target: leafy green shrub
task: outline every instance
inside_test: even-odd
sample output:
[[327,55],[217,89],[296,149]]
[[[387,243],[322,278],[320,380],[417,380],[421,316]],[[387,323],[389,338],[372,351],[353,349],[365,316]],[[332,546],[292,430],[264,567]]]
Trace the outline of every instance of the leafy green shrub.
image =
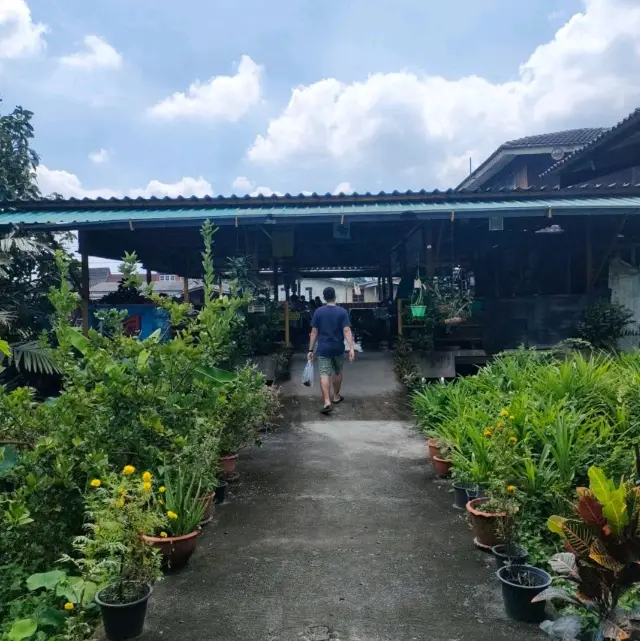
[[615,350],[619,339],[623,337],[628,327],[633,321],[633,312],[621,304],[602,300],[588,307],[576,327],[579,338],[587,341],[594,347],[598,349]]

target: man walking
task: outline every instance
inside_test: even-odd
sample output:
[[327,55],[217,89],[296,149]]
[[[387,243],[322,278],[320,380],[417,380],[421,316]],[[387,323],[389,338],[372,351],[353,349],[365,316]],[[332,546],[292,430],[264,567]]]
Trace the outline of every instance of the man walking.
[[[349,348],[349,361],[353,361],[355,357],[354,346],[349,317],[345,309],[336,305],[336,295],[333,287],[326,287],[322,293],[327,304],[315,310],[311,323],[312,328],[310,336],[308,358],[311,362],[314,358],[314,346],[317,340],[317,356],[323,401],[322,413],[329,414],[332,410],[334,404],[338,404],[344,400],[340,393],[342,381],[342,369],[344,361],[345,345],[345,339]],[[333,376],[333,389],[331,389],[331,380]]]

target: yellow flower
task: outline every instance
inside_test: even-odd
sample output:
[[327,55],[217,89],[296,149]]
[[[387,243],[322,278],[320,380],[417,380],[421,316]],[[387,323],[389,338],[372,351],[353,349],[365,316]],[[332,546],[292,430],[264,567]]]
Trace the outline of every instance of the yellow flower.
[[174,520],[178,518],[178,516],[175,512],[171,511],[168,511],[167,514],[168,518]]
[[485,429],[483,433],[485,437],[491,437],[493,433],[490,429]]
[[511,436],[509,439],[509,443],[512,444],[516,444],[517,442],[517,438],[515,436]]
[[152,486],[150,482],[145,482],[143,485],[143,491],[147,493],[151,491],[151,488]]
[[166,490],[165,486],[160,486],[158,491],[161,493],[164,493]]
[[509,420],[511,420],[511,421],[515,420],[515,416],[511,415],[509,416]]
[[504,426],[504,422],[500,421],[497,424],[497,429],[501,430]]
[[64,606],[64,609],[69,611],[74,609],[74,604],[70,602],[66,602]]
[[146,471],[147,472],[144,472],[142,476],[142,480],[146,483],[150,483],[152,479],[152,476],[150,472]]
[[168,534],[164,531],[163,530],[160,534],[160,537],[163,538],[167,538],[168,536]]
[[124,487],[120,487],[119,489],[119,493],[121,496],[125,494],[126,492],[126,491]]
[[509,415],[509,413],[507,409],[503,408],[499,413],[500,416],[504,417]]
[[516,491],[516,487],[513,485],[508,485],[506,489],[507,489],[507,492],[512,493],[513,493]]
[[123,469],[123,474],[129,476],[135,473],[135,467],[131,465],[126,465]]
[[117,503],[117,506],[121,508],[124,507],[125,503],[125,501],[124,497],[120,497],[120,498]]
[[101,485],[102,484],[100,479],[95,478],[91,480],[90,485],[91,487],[95,488],[99,488]]

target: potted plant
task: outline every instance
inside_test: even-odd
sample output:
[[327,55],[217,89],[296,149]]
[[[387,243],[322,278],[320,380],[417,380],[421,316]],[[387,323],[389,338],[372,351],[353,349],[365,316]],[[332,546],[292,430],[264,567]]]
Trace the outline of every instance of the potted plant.
[[460,470],[454,462],[453,477],[454,505],[457,509],[465,509],[468,502],[473,499],[480,497],[480,488],[478,484],[471,475]]
[[491,487],[493,496],[502,495],[501,503],[503,511],[508,512],[509,518],[496,520],[496,530],[498,537],[502,542],[494,546],[491,550],[494,556],[497,570],[509,565],[515,565],[522,566],[526,565],[529,559],[529,553],[524,547],[518,544],[520,525],[523,515],[521,508],[525,495],[512,485],[505,488],[504,484],[500,483]]
[[591,467],[588,472],[590,488],[577,488],[578,500],[574,507],[574,515],[570,517],[552,516],[548,522],[549,529],[561,537],[566,551],[555,555],[549,561],[550,567],[562,582],[573,587],[570,591],[554,586],[535,596],[534,602],[555,601],[568,604],[588,615],[584,623],[579,615],[571,614],[543,622],[540,627],[551,636],[572,641],[590,633],[592,639],[623,641],[631,639],[633,614],[620,606],[620,599],[640,581],[640,567],[638,563],[640,544],[640,489],[623,480],[617,485],[597,467]]
[[143,539],[160,551],[163,561],[163,565],[166,569],[175,570],[184,567],[195,550],[198,536],[201,531],[200,527],[205,511],[204,495],[196,473],[188,473],[179,468],[174,471],[166,471],[164,479],[164,485],[159,488],[156,503],[159,512],[162,516],[163,522],[161,526],[155,530],[154,535],[143,535]]
[[414,289],[410,304],[410,310],[412,318],[421,318],[425,317],[426,307],[424,300],[424,285],[423,285],[418,271],[416,278],[418,285]]
[[126,465],[121,475],[111,475],[104,479],[92,479],[87,495],[86,502],[91,520],[87,527],[87,535],[78,539],[75,545],[83,558],[81,567],[86,578],[104,587],[96,593],[95,600],[100,607],[106,636],[111,641],[121,641],[139,636],[142,632],[146,616],[147,604],[152,592],[152,583],[161,576],[160,567],[161,560],[158,552],[141,538],[140,532],[151,530],[160,525],[160,519],[156,511],[151,508],[151,493],[146,481],[137,474],[133,466]]
[[505,565],[496,572],[502,588],[502,594],[506,612],[509,617],[518,621],[533,623],[541,623],[545,618],[545,604],[534,599],[550,587],[552,579],[550,575],[542,569],[527,565]]
[[443,457],[444,453],[442,452],[443,456],[434,456],[432,459],[432,463],[435,469],[438,476],[442,478],[446,478],[450,476],[453,464],[451,460]]
[[468,502],[466,508],[469,515],[475,536],[474,542],[477,547],[490,551],[494,546],[505,543],[506,532],[512,527],[508,524],[514,517],[519,509],[515,494],[517,489],[513,484],[506,485],[501,481],[496,481],[489,487],[488,496],[473,499]]

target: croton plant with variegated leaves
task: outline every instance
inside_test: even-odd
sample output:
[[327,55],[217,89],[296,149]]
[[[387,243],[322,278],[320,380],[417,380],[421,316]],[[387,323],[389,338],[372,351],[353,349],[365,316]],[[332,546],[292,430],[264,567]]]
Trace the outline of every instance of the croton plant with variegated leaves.
[[577,489],[578,499],[571,517],[552,516],[548,523],[548,529],[562,537],[566,551],[555,555],[550,559],[549,564],[558,577],[574,586],[571,591],[555,586],[550,587],[532,600],[564,602],[590,616],[582,617],[578,614],[569,614],[552,621],[545,621],[540,626],[552,637],[569,641],[580,637],[589,621],[597,621],[593,636],[594,641],[608,640],[621,641],[631,639],[632,621],[638,617],[638,613],[626,610],[619,606],[621,597],[640,580],[640,489],[624,479],[617,484],[596,467],[591,467],[588,472],[591,487]]

